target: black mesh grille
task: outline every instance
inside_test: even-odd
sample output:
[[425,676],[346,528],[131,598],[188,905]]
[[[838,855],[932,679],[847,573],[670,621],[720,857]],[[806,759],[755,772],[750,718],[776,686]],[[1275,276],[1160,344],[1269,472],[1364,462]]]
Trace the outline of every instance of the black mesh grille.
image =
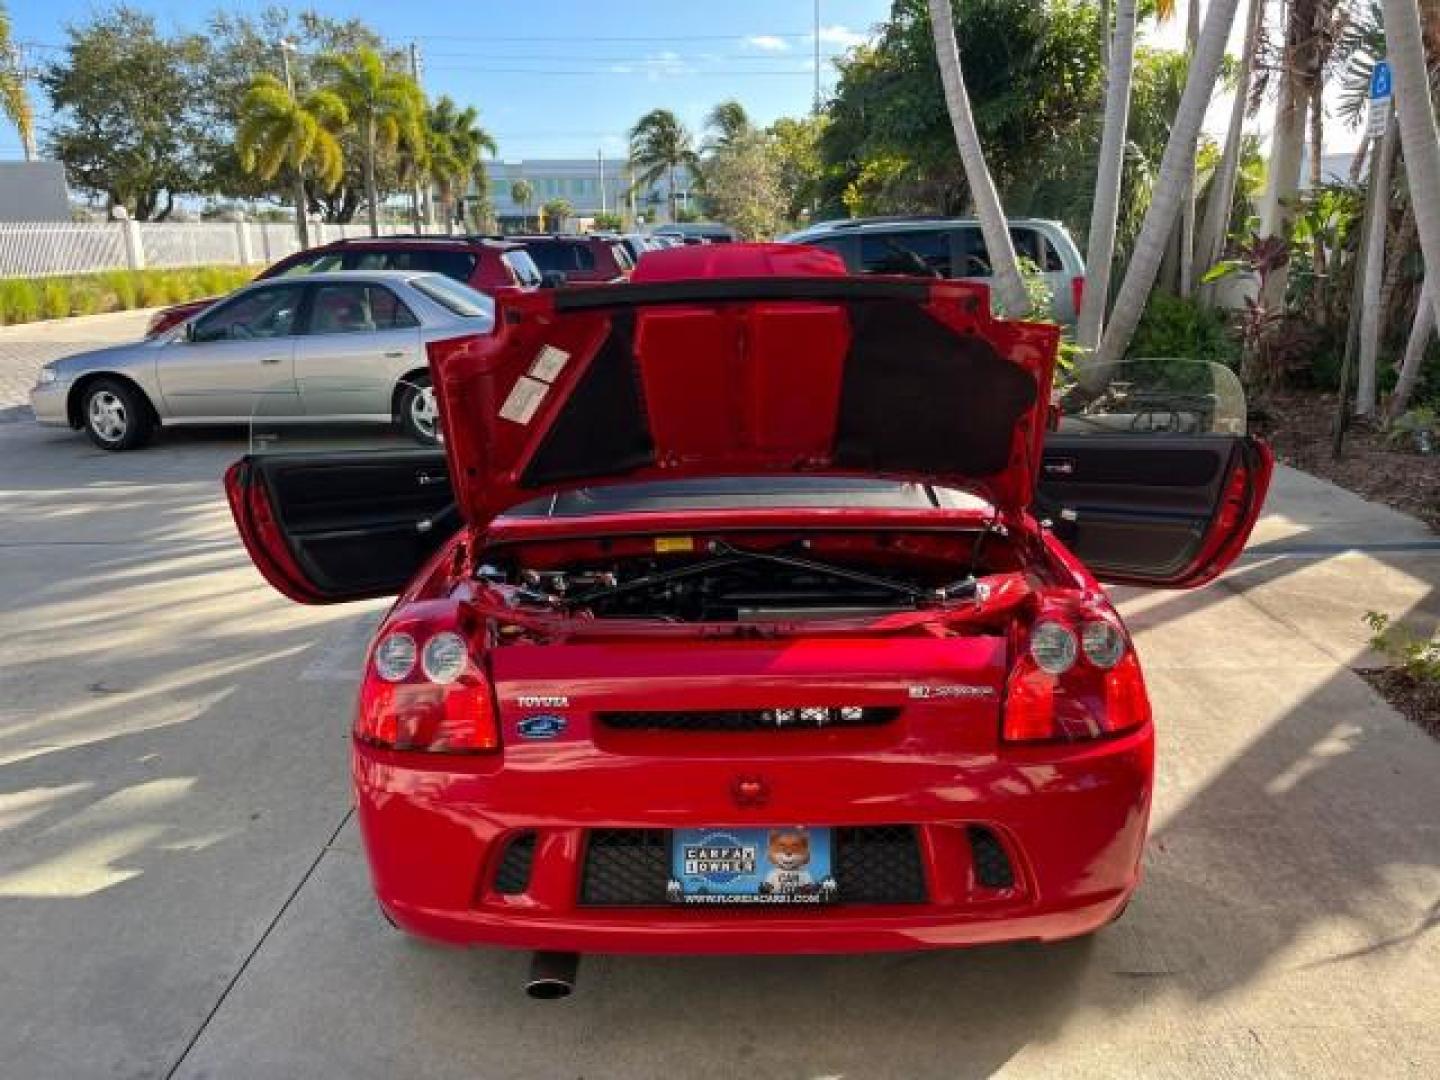
[[834,838],[835,873],[839,902],[862,903],[920,903],[926,899],[924,874],[914,828],[907,826],[836,828]]
[[664,830],[597,829],[590,832],[586,853],[581,898],[582,904],[601,905],[646,905],[664,903],[669,872],[669,836]]
[[[909,826],[838,828],[834,831],[834,868],[839,902],[884,904],[919,903],[926,901],[925,879],[915,829]],[[600,829],[590,831],[581,889],[581,904],[611,906],[658,905],[667,903],[666,887],[670,874],[669,834],[659,830]]]
[[976,880],[982,887],[994,889],[1008,889],[1014,886],[1013,868],[1003,847],[993,832],[981,826],[970,826],[968,832]]
[[536,843],[536,833],[524,832],[512,839],[506,846],[495,875],[493,885],[496,892],[508,895],[521,894],[528,888]]
[[612,729],[693,732],[737,732],[878,726],[894,721],[899,712],[897,708],[846,706],[804,707],[744,710],[680,711],[621,711],[600,713],[597,718],[601,724]]

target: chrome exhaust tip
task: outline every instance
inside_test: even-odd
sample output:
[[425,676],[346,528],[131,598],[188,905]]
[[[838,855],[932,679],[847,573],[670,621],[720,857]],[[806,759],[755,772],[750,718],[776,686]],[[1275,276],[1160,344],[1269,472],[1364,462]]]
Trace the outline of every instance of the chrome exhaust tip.
[[529,997],[539,1000],[557,1000],[567,997],[573,992],[579,960],[578,953],[537,952],[532,955],[531,971],[524,988]]

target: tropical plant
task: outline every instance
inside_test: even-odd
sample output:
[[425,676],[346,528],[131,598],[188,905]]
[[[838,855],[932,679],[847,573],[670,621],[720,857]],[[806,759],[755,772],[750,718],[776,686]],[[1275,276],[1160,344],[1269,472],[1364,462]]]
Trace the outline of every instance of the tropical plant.
[[327,54],[317,59],[314,66],[317,75],[343,104],[350,123],[358,128],[363,162],[363,177],[368,219],[372,235],[378,235],[380,193],[376,180],[376,160],[382,148],[394,150],[402,139],[411,147],[422,143],[421,129],[424,117],[424,97],[419,87],[409,74],[389,69],[381,56],[372,48],[362,47],[349,54]]
[[987,166],[966,91],[952,15],[951,0],[929,0],[929,10],[937,59],[954,136],[989,255],[995,291],[1003,311],[1011,317],[1022,318],[1029,313],[1030,303],[1010,236],[1007,220]]
[[1097,367],[1115,363],[1123,357],[1142,314],[1183,199],[1187,195],[1194,166],[1196,142],[1221,66],[1238,0],[1211,0],[1190,64],[1181,101],[1175,115],[1153,193],[1128,269],[1121,284],[1095,360]]
[[710,135],[708,147],[713,150],[727,148],[751,132],[752,126],[748,113],[738,101],[731,99],[717,105],[706,115],[705,126]]
[[512,182],[510,194],[512,201],[521,206],[523,217],[528,220],[530,207],[535,197],[534,186],[527,180],[522,178]]
[[823,115],[803,118],[779,118],[767,129],[768,143],[775,164],[785,220],[794,223],[816,208],[819,200],[824,168],[819,143],[826,121]]
[[541,209],[543,217],[543,228],[550,231],[558,231],[562,229],[565,222],[574,215],[574,207],[569,201],[563,198],[557,197],[546,202]]
[[242,168],[266,181],[274,178],[284,167],[292,176],[297,225],[302,246],[308,246],[308,222],[307,175],[321,190],[332,190],[340,183],[344,173],[344,158],[337,132],[349,119],[343,102],[331,91],[315,91],[298,101],[276,77],[267,74],[256,77],[240,104],[236,144]]
[[683,168],[695,175],[699,174],[699,162],[690,134],[671,110],[661,108],[650,111],[640,118],[629,133],[629,159],[638,187],[650,187],[662,178],[666,179],[670,220],[677,220],[678,193],[677,172]]
[[458,218],[458,200],[472,183],[483,183],[486,178],[481,155],[496,153],[495,140],[480,126],[478,111],[473,107],[459,108],[450,96],[443,96],[427,110],[426,119],[430,152],[430,170],[437,189],[445,220],[445,231],[450,234]]
[[731,225],[745,240],[769,240],[778,232],[783,221],[784,200],[781,193],[777,163],[765,136],[751,129],[734,136],[725,146],[717,146],[705,162],[707,200],[714,217]]
[[1440,639],[1435,636],[1424,637],[1394,624],[1389,615],[1371,610],[1364,615],[1364,621],[1371,631],[1370,646],[1400,667],[1414,680],[1440,684]]
[[0,4],[0,110],[15,127],[21,139],[25,160],[30,161],[35,158],[35,128],[33,107],[27,90],[23,61],[17,48],[12,41],[10,16],[5,7]]

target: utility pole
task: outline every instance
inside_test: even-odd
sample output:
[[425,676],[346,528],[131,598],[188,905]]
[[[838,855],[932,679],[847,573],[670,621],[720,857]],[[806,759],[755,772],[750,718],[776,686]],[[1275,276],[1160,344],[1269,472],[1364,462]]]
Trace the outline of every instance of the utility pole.
[[600,211],[602,215],[607,215],[607,201],[605,187],[605,178],[603,148],[597,148],[597,163],[599,187],[600,207]]
[[821,110],[820,67],[820,0],[814,0],[813,9],[813,57],[814,65],[813,76],[814,82],[813,105],[813,112],[817,117]]
[[[431,219],[428,184],[422,184],[418,155],[413,167],[411,182],[412,214],[413,225],[417,233],[429,232]],[[421,89],[423,96],[422,69],[418,44],[412,40],[408,48],[411,77]]]
[[[302,250],[309,247],[309,235],[307,215],[308,204],[302,168],[298,163],[294,167],[294,193],[297,236]],[[286,88],[292,102],[296,100],[294,80],[290,60],[290,53],[299,51],[293,39],[283,38],[278,42]]]

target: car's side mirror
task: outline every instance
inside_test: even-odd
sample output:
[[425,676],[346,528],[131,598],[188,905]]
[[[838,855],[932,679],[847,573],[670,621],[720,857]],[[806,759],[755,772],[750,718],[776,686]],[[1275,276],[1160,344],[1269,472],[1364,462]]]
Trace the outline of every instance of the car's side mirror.
[[567,281],[567,277],[565,273],[558,271],[553,271],[542,274],[540,285],[541,288],[552,289],[561,287],[565,285]]
[[186,323],[183,329],[182,339],[188,343],[192,343],[198,340],[195,321],[191,321]]

